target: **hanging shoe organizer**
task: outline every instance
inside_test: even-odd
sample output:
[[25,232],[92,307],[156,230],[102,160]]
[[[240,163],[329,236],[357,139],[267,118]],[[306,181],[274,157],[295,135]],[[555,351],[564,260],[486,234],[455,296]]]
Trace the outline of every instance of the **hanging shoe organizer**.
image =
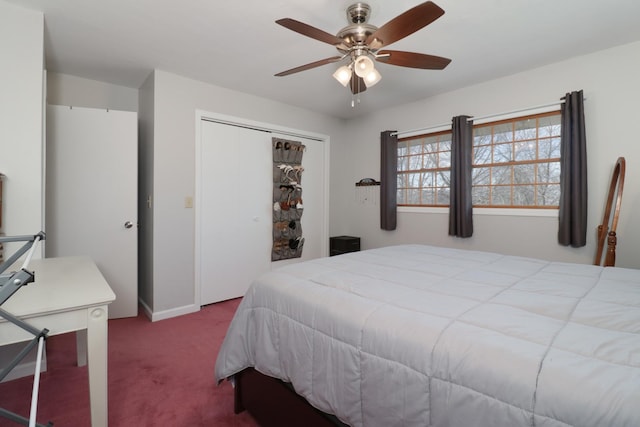
[[304,170],[302,166],[302,157],[306,147],[299,142],[276,138],[272,138],[273,148],[273,243],[271,260],[275,261],[301,257],[304,244],[304,239],[302,235],[301,218],[303,213],[302,190],[302,174]]

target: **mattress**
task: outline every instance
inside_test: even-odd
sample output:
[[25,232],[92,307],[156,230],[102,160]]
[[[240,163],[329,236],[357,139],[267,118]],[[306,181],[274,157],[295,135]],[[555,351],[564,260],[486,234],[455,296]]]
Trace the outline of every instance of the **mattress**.
[[258,278],[245,295],[231,323],[215,364],[215,380],[221,381],[248,367],[288,382],[317,409],[333,414],[350,426],[640,426],[640,270],[562,263],[483,252],[418,245],[403,245],[357,252],[284,266]]

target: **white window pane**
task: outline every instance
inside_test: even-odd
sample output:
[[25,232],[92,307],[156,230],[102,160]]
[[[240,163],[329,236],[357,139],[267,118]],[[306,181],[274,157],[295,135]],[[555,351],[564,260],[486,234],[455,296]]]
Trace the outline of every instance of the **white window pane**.
[[433,153],[431,154],[426,154],[423,156],[424,160],[424,168],[427,169],[433,169],[437,167],[437,154]]
[[489,187],[485,186],[480,187],[472,187],[472,201],[473,205],[490,205],[490,200]]
[[428,205],[432,205],[435,204],[435,191],[432,187],[427,189],[423,189],[422,192],[422,204]]
[[514,165],[513,170],[513,181],[515,184],[519,184],[534,183],[536,178],[535,171],[535,164],[525,164],[523,165]]
[[506,124],[498,125],[493,127],[494,135],[493,139],[494,143],[501,143],[513,141],[513,137],[512,124],[510,123],[504,123]]
[[486,145],[491,143],[492,133],[492,126],[486,126],[484,127],[479,127],[474,129],[473,132],[474,146],[481,145]]
[[413,155],[408,157],[409,165],[409,170],[413,171],[422,169],[422,155]]
[[539,137],[560,136],[561,132],[561,125],[560,123],[561,119],[560,114],[546,117],[541,117],[539,120]]
[[437,172],[436,177],[436,183],[435,185],[439,187],[448,187],[450,184],[450,171],[448,170],[446,171],[441,171]]
[[535,206],[535,190],[533,185],[528,185],[522,186],[518,185],[513,187],[513,205],[520,206]]
[[422,187],[433,187],[434,185],[434,172],[424,172],[422,176]]
[[527,161],[536,160],[537,156],[537,144],[533,141],[528,141],[524,142],[519,142],[514,144],[515,152],[515,161]]
[[560,199],[560,184],[550,184],[548,185],[539,185],[537,189],[537,195],[538,205],[543,206],[558,206]]
[[473,168],[472,173],[472,185],[488,185],[490,182],[490,168],[484,167],[482,168]]
[[482,136],[491,136],[492,134],[492,128],[491,124],[486,126],[480,126],[476,127],[473,131],[475,136],[481,137]]
[[513,144],[498,144],[493,146],[493,163],[500,163],[509,162],[513,160],[512,155],[512,150]]
[[491,204],[499,206],[511,205],[511,187],[509,186],[501,187],[492,187],[491,200]]
[[421,174],[419,173],[410,173],[408,174],[407,175],[407,187],[412,188],[419,188],[420,186],[420,182]]
[[412,143],[409,147],[409,154],[421,154],[422,152],[422,144],[419,140],[418,142]]
[[491,146],[480,146],[474,148],[473,153],[473,164],[476,165],[490,164],[492,161],[491,155],[492,151]]
[[516,141],[534,139],[537,137],[537,123],[536,119],[528,119],[515,122],[514,126],[515,128],[515,135],[514,137]]
[[408,168],[408,158],[406,157],[398,157],[398,161],[397,168],[398,171],[406,171]]
[[438,167],[443,168],[449,168],[451,165],[451,153],[450,151],[440,152]]
[[428,136],[430,137],[425,137],[423,140],[425,147],[429,145],[437,144],[438,140],[438,137],[436,136]]
[[538,182],[545,183],[559,183],[560,179],[560,163],[556,161],[557,162],[551,162],[538,165]]
[[560,158],[560,137],[556,137],[558,138],[542,139],[539,142],[539,158],[541,159],[556,158]]
[[436,141],[424,145],[424,152],[427,153],[434,153],[438,152],[438,145]]
[[504,184],[508,185],[512,184],[512,179],[511,166],[499,166],[497,167],[493,167],[492,170],[491,182],[493,185],[500,184]]
[[406,193],[407,193],[407,204],[420,204],[420,191],[422,190],[416,189],[408,189]]
[[450,191],[449,187],[442,187],[437,189],[437,200],[436,204],[439,205],[449,205],[450,201]]

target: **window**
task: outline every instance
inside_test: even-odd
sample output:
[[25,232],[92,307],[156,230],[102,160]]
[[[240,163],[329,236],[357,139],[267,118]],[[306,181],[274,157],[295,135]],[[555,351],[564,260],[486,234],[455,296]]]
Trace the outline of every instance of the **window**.
[[[494,122],[474,125],[473,132],[472,197],[474,207],[531,208],[558,208],[560,193],[560,112],[552,112]],[[451,130],[401,139],[398,142],[398,189],[397,200],[399,206],[449,206],[449,189],[451,142]]]

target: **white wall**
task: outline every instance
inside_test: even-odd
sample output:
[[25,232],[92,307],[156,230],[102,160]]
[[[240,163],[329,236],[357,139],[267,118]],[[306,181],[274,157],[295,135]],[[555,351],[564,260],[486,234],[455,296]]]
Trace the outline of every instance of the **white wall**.
[[[3,231],[8,235],[34,234],[43,229],[43,125],[43,37],[44,25],[43,14],[8,4],[0,0],[0,55],[3,65],[0,70],[0,173],[6,175],[3,185]],[[15,245],[8,245],[8,252],[12,252]]]
[[[194,162],[195,158],[195,127],[196,109],[330,136],[332,146],[341,143],[344,126],[342,121],[298,108],[189,79],[169,73],[158,70],[154,71],[153,189],[153,282],[140,285],[153,288],[153,301],[144,301],[148,308],[161,317],[191,311],[194,301],[194,231],[195,221],[194,210],[184,207],[185,197],[193,197],[195,190]],[[141,294],[146,295],[147,291],[142,289]],[[147,114],[141,110],[140,115]]]
[[[2,199],[2,230],[7,235],[32,235],[43,229],[43,145],[42,141],[43,93],[43,41],[44,21],[42,13],[31,11],[8,4],[0,0],[0,57],[3,65],[0,69],[0,173],[6,175]],[[22,343],[0,348],[0,366],[6,366],[23,348]],[[7,380],[33,373],[34,362],[21,364],[12,371]],[[13,253],[22,243],[5,244],[5,256]],[[26,360],[36,361],[33,352]]]
[[[336,144],[334,151],[339,162],[332,165],[332,181],[345,183],[334,188],[332,203],[343,202],[345,209],[331,217],[332,229],[336,232],[361,236],[364,249],[398,243],[413,242],[496,251],[552,259],[590,263],[595,253],[595,227],[600,220],[613,166],[618,156],[626,156],[627,171],[618,232],[618,266],[640,268],[640,225],[633,214],[640,208],[640,141],[637,130],[638,113],[637,102],[640,97],[640,41],[499,79],[450,92],[411,104],[389,109],[349,122],[350,137],[345,145]],[[379,206],[363,205],[355,202],[353,183],[363,177],[379,177],[379,132],[385,130],[409,130],[449,122],[453,116],[463,114],[483,116],[556,101],[567,92],[583,89],[586,97],[585,110],[587,127],[589,190],[589,229],[587,246],[581,249],[565,248],[557,244],[557,217],[527,217],[474,215],[474,236],[468,240],[448,237],[447,213],[399,213],[397,230],[390,232],[379,229]]]
[[125,87],[59,73],[47,72],[47,104],[60,105],[127,111],[138,111],[138,89]]

